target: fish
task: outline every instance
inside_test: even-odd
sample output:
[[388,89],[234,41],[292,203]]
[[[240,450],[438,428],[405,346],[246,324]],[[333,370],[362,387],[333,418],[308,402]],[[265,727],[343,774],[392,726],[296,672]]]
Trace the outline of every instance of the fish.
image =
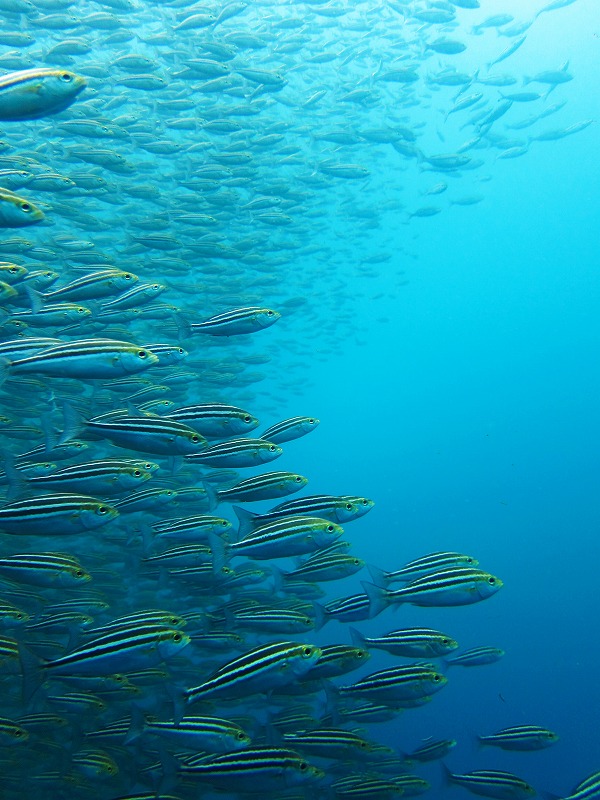
[[533,725],[518,725],[499,730],[495,733],[477,737],[480,744],[497,747],[503,750],[514,751],[532,751],[546,748],[556,743],[559,738],[557,734],[545,728]]
[[85,78],[67,70],[37,67],[33,69],[11,72],[0,77],[0,120],[10,122],[37,119],[58,113],[69,107],[88,84]]
[[448,770],[446,774],[447,782],[461,786],[472,793],[480,796],[513,800],[524,800],[529,797],[535,796],[536,792],[527,782],[511,773],[497,770],[475,770],[469,773],[461,774],[453,774]]

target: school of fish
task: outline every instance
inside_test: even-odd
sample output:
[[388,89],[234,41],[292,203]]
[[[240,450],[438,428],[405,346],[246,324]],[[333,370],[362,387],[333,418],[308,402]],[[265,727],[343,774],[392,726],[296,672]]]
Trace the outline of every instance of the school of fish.
[[[449,550],[370,569],[353,595],[336,597],[335,582],[356,575],[367,566],[351,545],[353,524],[374,508],[370,497],[322,494],[302,475],[270,465],[320,425],[308,414],[277,419],[303,387],[294,362],[310,347],[323,359],[351,327],[355,297],[344,291],[345,278],[373,279],[404,246],[398,225],[479,203],[492,164],[584,130],[592,121],[566,119],[549,129],[544,121],[566,107],[569,63],[551,65],[528,77],[496,69],[522,48],[540,15],[561,10],[575,0],[552,0],[527,19],[484,15],[478,0],[194,2],[190,0],[0,0],[0,298],[0,427],[2,443],[0,526],[0,796],[4,798],[132,800],[226,796],[353,798],[376,800],[423,794],[439,780],[484,797],[523,800],[542,790],[511,772],[485,768],[484,750],[470,772],[452,772],[444,761],[458,742],[433,736],[407,753],[378,742],[377,725],[400,725],[452,681],[453,668],[493,665],[505,652],[488,644],[461,650],[451,633],[435,629],[435,609],[501,601],[502,580],[471,555]],[[531,753],[556,744],[559,735],[534,721],[516,720],[514,726],[479,732],[481,746]],[[382,636],[369,636],[369,620],[403,603],[403,623]],[[479,36],[491,37],[492,62],[464,70],[462,64]],[[567,800],[600,799],[600,771],[577,783]],[[431,609],[432,627],[410,627],[410,605]],[[330,245],[339,218],[352,222],[353,235]],[[369,656],[379,650],[388,658],[386,669],[369,669]],[[343,624],[343,641],[320,630],[332,620]],[[267,408],[271,419],[257,419],[255,407]],[[407,281],[398,271],[394,291]]]

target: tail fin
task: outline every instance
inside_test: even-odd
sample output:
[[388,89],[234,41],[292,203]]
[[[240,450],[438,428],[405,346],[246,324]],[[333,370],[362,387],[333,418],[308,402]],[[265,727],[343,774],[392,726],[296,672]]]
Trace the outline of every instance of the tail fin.
[[368,649],[366,637],[356,629],[352,627],[349,628],[353,645],[361,649]]
[[385,571],[373,565],[367,565],[371,577],[374,584],[380,587],[385,588],[389,585],[389,580]]
[[141,737],[143,735],[145,727],[145,717],[143,711],[136,703],[132,703],[131,708],[131,723],[125,739],[123,743],[127,745]]
[[364,589],[369,598],[370,604],[370,618],[377,616],[379,614],[389,606],[389,594],[388,590],[368,582],[361,582]]
[[257,525],[256,520],[261,516],[234,504],[233,509],[239,521],[239,526],[238,531],[241,537],[243,537],[250,533],[255,529]]

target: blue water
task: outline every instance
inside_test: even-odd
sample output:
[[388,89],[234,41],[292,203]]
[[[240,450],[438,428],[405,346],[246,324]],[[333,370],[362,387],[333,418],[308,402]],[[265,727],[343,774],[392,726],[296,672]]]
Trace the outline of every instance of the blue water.
[[[267,51],[238,51],[237,60],[260,69],[282,69],[290,84],[255,117],[231,117],[261,136],[285,120],[297,161],[285,166],[269,151],[254,150],[254,165],[233,206],[197,208],[218,218],[217,238],[232,246],[245,235],[261,234],[254,252],[267,261],[283,253],[283,263],[263,271],[223,260],[223,293],[210,273],[158,271],[155,251],[131,251],[132,269],[146,280],[166,280],[166,298],[195,321],[235,306],[261,304],[275,308],[290,298],[306,299],[272,328],[195,351],[192,355],[240,359],[246,353],[268,353],[272,361],[247,368],[264,376],[254,386],[197,384],[187,393],[187,403],[215,398],[250,408],[264,426],[295,415],[315,415],[321,422],[315,433],[284,445],[284,456],[270,467],[308,475],[310,493],[355,494],[374,499],[374,510],[345,528],[353,553],[387,571],[435,550],[470,553],[505,586],[486,602],[460,608],[418,608],[406,605],[354,626],[370,637],[417,624],[449,632],[464,649],[486,644],[504,649],[506,656],[490,666],[448,669],[449,684],[423,708],[405,710],[394,722],[369,727],[367,737],[406,753],[430,738],[458,740],[446,763],[454,773],[486,768],[513,771],[541,792],[567,796],[584,777],[600,769],[598,662],[598,543],[600,282],[598,272],[600,65],[600,4],[585,0],[541,15],[527,31],[525,45],[490,71],[518,78],[499,92],[548,91],[538,83],[523,85],[523,77],[567,65],[574,78],[533,103],[516,103],[490,131],[528,143],[527,153],[515,159],[496,158],[503,149],[483,140],[467,153],[485,162],[478,170],[430,171],[421,159],[402,158],[391,146],[364,142],[344,150],[311,137],[315,130],[406,125],[419,133],[416,143],[422,154],[454,153],[475,131],[460,129],[471,109],[444,118],[460,88],[429,85],[424,78],[448,65],[475,77],[465,93],[481,89],[492,106],[499,90],[474,81],[513,39],[488,30],[476,37],[472,24],[496,13],[512,13],[517,21],[529,20],[544,4],[539,0],[481,0],[481,10],[457,10],[455,24],[447,29],[402,27],[398,12],[408,4],[366,4],[377,30],[362,34],[368,52],[342,73],[344,87],[373,85],[379,47],[387,59],[401,35],[429,41],[442,33],[469,45],[458,57],[411,55],[420,75],[412,104],[392,103],[399,84],[388,84],[377,102],[367,108],[341,103],[336,62],[307,67],[302,54],[273,55],[287,31],[270,28],[272,16],[305,15],[304,35],[319,49],[336,49],[340,26],[364,13],[350,2],[340,20],[316,15],[308,3],[250,3],[246,12],[208,33],[217,37],[229,30],[271,30]],[[57,232],[88,240],[119,263],[129,263],[131,197],[120,196],[124,210],[108,204],[96,213],[114,227],[109,232],[89,230],[38,197],[56,228],[32,227],[23,233],[38,246],[48,246]],[[243,216],[237,207],[278,180],[305,194],[289,228],[269,228]],[[150,92],[130,95],[91,72],[90,93],[101,117],[131,113],[157,123],[177,113],[160,109]],[[177,157],[159,157],[110,142],[148,170],[123,178],[100,168],[91,170],[120,185],[158,182],[177,210],[183,169]],[[516,724],[538,724],[559,733],[559,744],[538,753],[511,753],[477,746],[477,737]],[[74,107],[41,123],[25,123],[26,146],[60,173],[90,168],[64,153],[54,123],[76,119]],[[75,58],[69,68],[86,74],[86,60],[102,63],[98,30],[82,21],[77,33],[40,31],[31,12],[8,16],[11,27],[33,32],[40,59],[50,44],[78,34],[94,40],[93,54]],[[325,158],[368,168],[368,179],[311,181]],[[123,323],[135,341],[176,340],[181,328],[171,320],[137,328],[137,321]],[[135,39],[116,46],[111,54],[142,51],[158,59],[163,74],[175,68],[163,50]],[[431,798],[466,792],[445,786],[439,763],[414,769],[432,783]],[[349,642],[348,626],[334,621],[307,638],[318,644]],[[166,5],[135,3],[144,30],[157,34]],[[566,101],[563,109],[523,131],[506,127],[549,104]],[[139,787],[134,767],[130,785],[87,784],[92,796],[108,800]],[[360,592],[366,572],[326,586],[327,600]],[[335,680],[340,685],[396,663],[393,656],[374,650],[367,668]],[[562,129],[582,120],[594,120],[584,131],[552,141],[528,141],[529,134]],[[330,90],[315,116],[299,102],[322,86]],[[178,58],[198,54],[189,39],[178,40],[170,28]],[[238,141],[195,132],[194,137],[222,149]],[[7,122],[2,129],[14,154],[19,154],[18,131]],[[87,3],[70,7],[77,16],[113,7]],[[65,280],[75,277],[59,247],[58,270]],[[4,448],[14,454],[23,450],[6,429]],[[139,217],[165,210],[141,200]],[[409,216],[428,205],[442,210],[431,217]],[[77,724],[72,724],[67,756],[78,746]],[[423,194],[441,180],[449,186],[440,196]],[[270,272],[277,280],[263,287],[252,280]],[[168,130],[167,135],[189,144],[192,134]],[[11,696],[6,717],[24,713]],[[125,103],[103,106],[103,92]],[[27,253],[2,256],[28,265]],[[104,145],[101,140],[74,139],[74,143]],[[5,539],[1,555],[17,552]],[[33,781],[25,796],[41,796]],[[115,758],[124,769],[127,757],[117,750]],[[227,505],[216,512],[236,520]],[[192,296],[189,285],[206,282],[202,287]],[[471,206],[451,203],[474,196]],[[3,229],[3,239],[23,232]],[[262,513],[271,502],[251,506]],[[1,412],[12,410],[5,395]],[[34,2],[38,14],[52,13]],[[193,113],[202,115],[202,97]]]

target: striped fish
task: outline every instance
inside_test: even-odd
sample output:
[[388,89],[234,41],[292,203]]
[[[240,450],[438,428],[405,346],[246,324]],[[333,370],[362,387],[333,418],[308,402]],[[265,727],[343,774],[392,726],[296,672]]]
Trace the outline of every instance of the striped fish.
[[430,658],[441,657],[458,648],[458,644],[452,637],[436,630],[420,627],[395,630],[381,637],[365,637],[355,629],[350,628],[353,641],[357,646],[384,650],[393,655],[411,658]]
[[505,651],[499,648],[487,646],[480,646],[468,650],[451,658],[445,660],[446,666],[457,666],[471,667],[491,664],[497,662],[505,655]]
[[318,582],[336,580],[350,576],[361,570],[366,565],[363,560],[345,553],[330,553],[322,557],[319,550],[317,553],[292,571],[283,573],[286,580],[300,579]]
[[557,742],[559,738],[557,734],[545,728],[533,725],[519,725],[502,729],[494,734],[479,737],[479,742],[483,745],[491,745],[504,750],[515,751],[532,751],[546,748]]
[[67,108],[88,84],[84,78],[69,71],[50,68],[36,68],[6,74],[0,78],[0,121],[16,121],[36,119],[57,113]]
[[66,494],[54,494],[15,501],[0,508],[0,530],[13,534],[63,535],[80,533],[86,530],[91,530],[107,524],[118,516],[117,509],[93,497],[82,495]]
[[308,754],[318,757],[338,759],[358,759],[368,757],[371,750],[371,744],[355,733],[341,729],[332,728],[328,729],[317,729],[309,731],[283,733],[284,744],[288,745]]
[[220,490],[215,494],[219,502],[250,502],[275,499],[298,491],[307,485],[308,479],[298,474],[286,472],[272,472],[243,480],[229,488]]
[[442,674],[430,668],[415,665],[394,667],[371,674],[351,685],[340,687],[340,693],[344,696],[356,697],[372,700],[376,702],[395,702],[428,697],[432,694],[441,690],[447,684],[447,678]]
[[120,514],[127,513],[132,513],[155,510],[161,507],[176,500],[178,496],[178,492],[173,489],[156,487],[158,488],[145,489],[125,497],[114,500],[113,504]]
[[86,631],[90,635],[100,635],[111,634],[124,629],[139,625],[144,626],[152,625],[161,626],[172,628],[180,628],[185,626],[186,622],[184,618],[169,611],[158,609],[150,609],[132,613],[115,619],[105,625]]
[[187,456],[187,460],[209,465],[228,467],[244,467],[259,466],[263,463],[271,461],[279,457],[283,451],[278,445],[261,439],[241,438],[213,445],[207,448],[203,452]]
[[139,451],[162,455],[186,455],[197,453],[206,446],[206,440],[194,430],[185,425],[163,417],[151,417],[147,416],[137,417],[120,415],[109,419],[94,418],[87,421],[86,425],[90,431],[108,439],[118,446]]
[[236,611],[232,616],[233,627],[271,633],[293,634],[303,633],[314,628],[314,622],[309,616],[295,609],[275,608],[253,608],[246,610]]
[[309,517],[292,516],[260,526],[239,541],[227,545],[221,540],[211,538],[211,546],[215,555],[215,562],[219,563],[227,552],[230,556],[245,556],[249,558],[266,559],[302,555],[327,546],[344,534],[342,527],[327,520]]
[[365,775],[352,775],[338,780],[332,784],[336,797],[360,800],[391,800],[404,794],[404,790],[394,783],[383,778],[374,777]]
[[406,755],[405,760],[410,762],[417,761],[423,763],[443,758],[453,750],[457,743],[453,738],[448,740],[430,741],[422,745],[410,753]]
[[495,770],[476,770],[469,773],[461,774],[456,774],[446,771],[447,783],[459,785],[475,794],[505,800],[525,800],[535,795],[536,791],[525,781],[511,773]]
[[203,683],[186,691],[184,695],[186,704],[190,704],[217,696],[224,697],[235,697],[244,696],[248,694],[266,692],[273,688],[292,683],[309,670],[317,661],[321,654],[320,648],[314,645],[290,642],[279,642],[271,644],[262,645],[251,650],[221,667],[208,679]]
[[261,438],[280,444],[299,438],[309,433],[317,427],[320,421],[315,417],[297,416],[285,420],[270,427],[261,434]]
[[422,577],[454,567],[478,567],[478,561],[474,558],[464,554],[453,552],[436,552],[412,561],[399,570],[388,572],[373,567],[369,567],[374,583],[384,587],[393,582],[409,582]]
[[232,436],[239,436],[249,432],[257,427],[259,423],[255,417],[245,410],[235,406],[217,403],[206,403],[178,408],[168,414],[169,418],[186,424],[193,428],[203,435],[209,438],[224,438]]
[[303,515],[319,517],[340,523],[353,520],[367,513],[374,505],[373,501],[363,498],[347,496],[339,497],[324,495],[314,495],[287,501],[278,505],[266,514],[259,515],[238,507],[233,507],[240,522],[240,532],[244,534],[261,524],[287,516],[294,515]]
[[166,286],[157,282],[150,284],[144,283],[135,285],[127,291],[120,294],[113,299],[102,304],[99,318],[104,311],[120,310],[137,308],[141,305],[146,303],[166,290]]
[[74,675],[83,675],[100,676],[129,671],[159,664],[164,660],[176,654],[190,642],[190,638],[179,629],[159,624],[133,624],[93,640],[62,657],[43,663],[41,669],[48,674],[65,676]]
[[371,605],[371,616],[375,616],[391,604],[408,603],[419,606],[431,607],[458,606],[472,604],[487,599],[498,591],[503,585],[500,579],[488,573],[476,569],[464,567],[455,568],[427,575],[410,582],[402,588],[395,590],[388,590],[375,585],[363,582],[363,586],[369,597]]
[[288,749],[265,746],[259,746],[232,753],[228,753],[212,757],[208,759],[193,757],[182,762],[179,767],[179,773],[183,776],[197,779],[216,788],[231,792],[246,791],[251,787],[253,792],[277,792],[285,789],[319,780],[325,777],[325,773],[308,763],[297,753]]
[[172,538],[183,542],[188,541],[195,544],[201,539],[208,539],[211,535],[226,534],[233,528],[231,522],[224,518],[205,515],[198,515],[193,517],[170,519],[156,523],[152,527],[156,538]]
[[143,469],[141,464],[133,464],[127,461],[109,460],[103,461],[100,460],[66,467],[50,474],[28,478],[29,482],[33,487],[52,488],[59,489],[63,487],[74,491],[83,490],[107,496],[114,493],[120,493],[137,487],[152,477],[151,473]]
[[336,599],[329,602],[323,607],[315,603],[316,619],[316,627],[318,631],[328,620],[335,619],[341,622],[360,621],[368,619],[371,612],[371,604],[367,594],[358,594],[350,596]]
[[237,725],[227,720],[216,717],[184,716],[177,724],[173,721],[162,721],[150,719],[145,719],[141,711],[134,706],[131,723],[124,743],[128,744],[144,735],[153,735],[172,743],[174,746],[209,753],[220,753],[231,752],[243,749],[249,746],[251,740],[247,733]]
[[212,552],[208,546],[194,543],[179,546],[165,551],[159,554],[142,559],[145,563],[161,565],[168,567],[185,567],[196,566],[208,563],[212,563]]
[[116,269],[106,269],[87,274],[70,282],[64,286],[42,294],[43,300],[52,300],[56,298],[66,298],[72,301],[79,301],[98,298],[120,292],[138,281],[138,277],[132,273]]
[[589,776],[576,786],[572,794],[563,800],[597,800],[600,796],[600,772],[596,772]]
[[154,354],[132,343],[108,339],[91,339],[66,342],[52,346],[28,357],[8,361],[1,378],[11,374],[38,374],[62,378],[76,378],[83,380],[112,377],[139,372],[157,364],[160,360]]
[[215,336],[225,336],[249,334],[273,325],[282,316],[277,312],[271,309],[260,307],[246,307],[234,309],[215,315],[200,323],[194,323],[189,325],[191,333],[203,333]]
[[84,585],[91,580],[91,576],[83,568],[77,559],[64,554],[48,553],[27,553],[6,556],[0,559],[0,575],[19,584],[23,583],[43,587],[76,587]]

